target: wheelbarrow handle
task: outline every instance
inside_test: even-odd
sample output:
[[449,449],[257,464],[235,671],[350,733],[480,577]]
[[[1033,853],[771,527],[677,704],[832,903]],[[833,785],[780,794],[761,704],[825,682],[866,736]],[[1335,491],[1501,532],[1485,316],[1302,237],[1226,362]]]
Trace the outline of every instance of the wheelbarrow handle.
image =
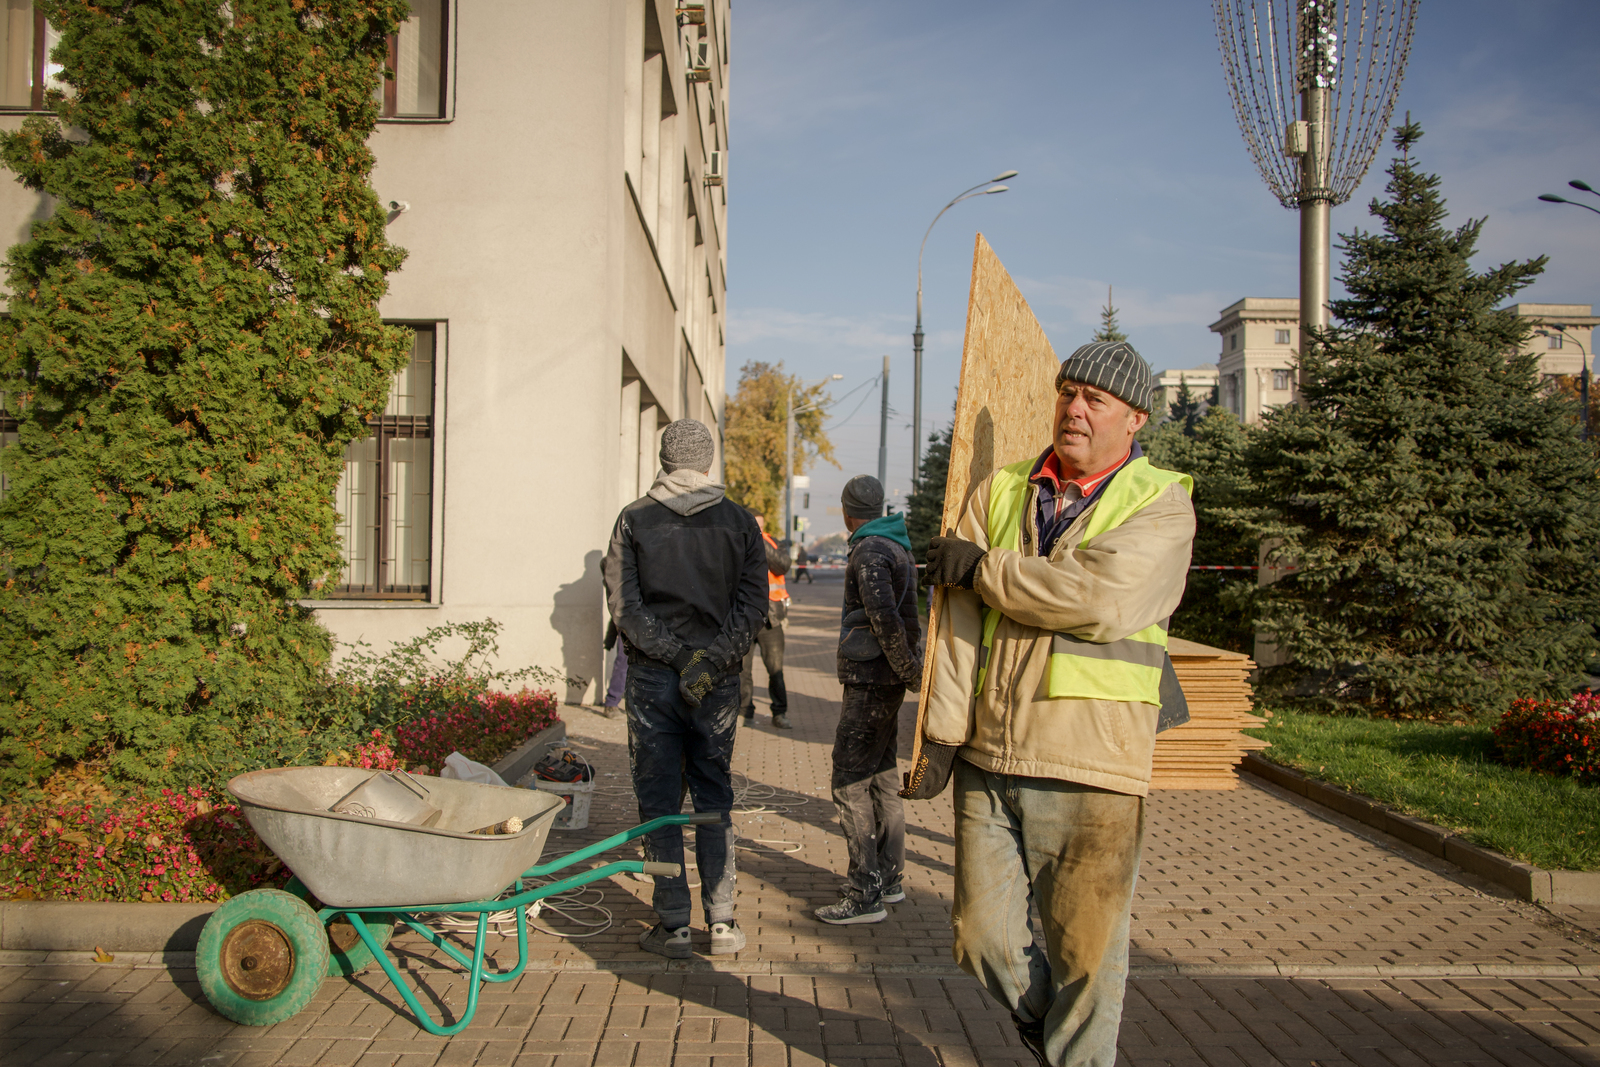
[[544,876],[592,857],[661,828],[674,825],[720,823],[725,816],[721,813],[706,812],[663,816],[656,818],[549,862],[530,869],[522,874],[522,878],[534,878]]
[[672,877],[678,876],[681,871],[680,865],[675,863],[645,861],[642,865],[642,873],[646,875]]

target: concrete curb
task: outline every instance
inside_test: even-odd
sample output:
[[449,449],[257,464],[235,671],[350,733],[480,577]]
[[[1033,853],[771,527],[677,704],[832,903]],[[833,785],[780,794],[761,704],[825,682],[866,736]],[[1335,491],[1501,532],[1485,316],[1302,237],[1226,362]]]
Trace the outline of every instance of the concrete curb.
[[[92,952],[97,947],[128,956],[192,954],[205,922],[218,905],[211,903],[188,904],[45,901],[0,901],[0,955],[9,952]],[[566,723],[560,722],[534,735],[492,766],[508,782],[515,783],[550,747],[566,743]]]
[[1296,770],[1271,762],[1252,752],[1241,760],[1239,771],[1259,777],[1301,798],[1360,822],[1507,889],[1523,900],[1539,903],[1570,905],[1600,905],[1600,872],[1552,871],[1521,863],[1495,851],[1477,846],[1444,828],[1399,813],[1370,798],[1335,787]]
[[[1128,969],[1130,980],[1150,980],[1180,977],[1193,979],[1274,978],[1317,980],[1341,978],[1422,979],[1502,978],[1581,979],[1600,977],[1600,966],[1560,964],[1277,964],[1265,962],[1241,964],[1133,962]],[[547,961],[529,960],[527,973],[672,974],[676,973],[790,976],[846,975],[962,977],[965,973],[953,963],[889,963],[715,960],[700,958],[687,960]],[[86,952],[0,951],[0,967],[81,966],[93,961]],[[112,965],[140,969],[193,970],[194,952],[180,952],[117,953]]]

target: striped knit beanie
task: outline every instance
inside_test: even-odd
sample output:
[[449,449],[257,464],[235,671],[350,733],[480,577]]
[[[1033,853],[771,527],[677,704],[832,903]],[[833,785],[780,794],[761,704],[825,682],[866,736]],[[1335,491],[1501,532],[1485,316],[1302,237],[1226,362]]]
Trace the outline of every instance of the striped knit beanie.
[[1092,342],[1077,349],[1062,364],[1054,384],[1058,391],[1064,381],[1071,380],[1094,386],[1115,396],[1142,412],[1149,413],[1152,407],[1155,384],[1153,375],[1147,362],[1126,342]]

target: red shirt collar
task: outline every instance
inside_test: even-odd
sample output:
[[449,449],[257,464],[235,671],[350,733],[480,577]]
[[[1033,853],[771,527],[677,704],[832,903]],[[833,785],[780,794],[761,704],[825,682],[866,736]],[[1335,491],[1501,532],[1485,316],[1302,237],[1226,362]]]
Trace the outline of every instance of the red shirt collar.
[[1081,497],[1086,497],[1095,491],[1102,482],[1128,461],[1131,455],[1131,450],[1115,463],[1096,474],[1063,480],[1060,471],[1059,458],[1052,447],[1039,470],[1032,476],[1032,480],[1036,480],[1048,478],[1058,494],[1068,485],[1077,485]]

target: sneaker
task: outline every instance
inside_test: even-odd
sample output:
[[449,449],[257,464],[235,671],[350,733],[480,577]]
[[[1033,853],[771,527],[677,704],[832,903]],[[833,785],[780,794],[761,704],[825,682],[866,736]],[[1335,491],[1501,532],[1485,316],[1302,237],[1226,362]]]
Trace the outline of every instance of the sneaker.
[[1050,1067],[1045,1052],[1044,1045],[1043,1022],[1025,1023],[1013,1012],[1012,1019],[1023,1045],[1034,1055],[1041,1067]]
[[787,730],[793,728],[785,712],[773,715],[772,724],[774,728]]
[[890,904],[901,902],[905,900],[905,894],[902,883],[897,882],[883,891],[880,898],[883,903]]
[[639,942],[641,947],[651,952],[673,959],[683,959],[690,958],[692,954],[691,929],[687,925],[670,930],[660,923],[640,935]]
[[887,917],[887,912],[882,903],[868,905],[845,894],[838,903],[820,907],[813,913],[818,920],[835,925],[840,925],[881,922]]
[[594,709],[596,713],[602,717],[610,719],[618,718],[621,714],[621,709],[619,705],[615,705],[605,704]]
[[711,924],[711,939],[710,954],[726,954],[737,953],[746,946],[746,936],[735,920],[724,923],[720,922]]

